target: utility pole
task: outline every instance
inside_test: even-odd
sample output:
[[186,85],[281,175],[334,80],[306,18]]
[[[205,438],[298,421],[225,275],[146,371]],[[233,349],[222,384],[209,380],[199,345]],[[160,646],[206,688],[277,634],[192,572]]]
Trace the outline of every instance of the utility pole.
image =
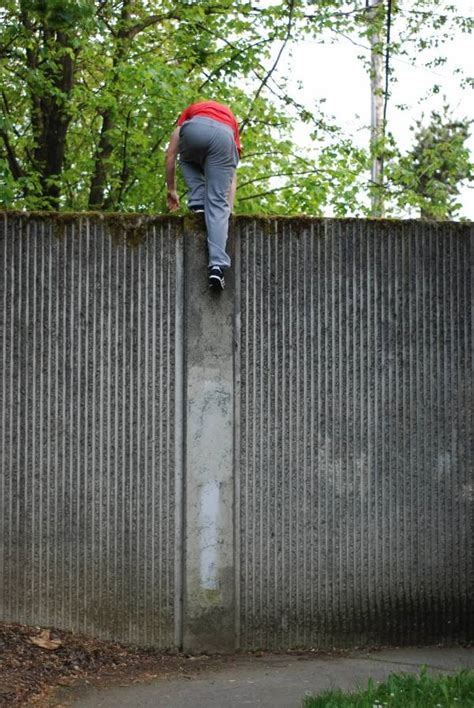
[[371,53],[371,69],[370,73],[371,85],[371,150],[372,154],[371,179],[372,185],[371,210],[372,216],[379,217],[384,216],[384,202],[382,189],[383,185],[383,156],[379,150],[385,133],[384,118],[384,56],[383,49],[384,43],[383,22],[380,22],[380,15],[383,11],[384,0],[366,0],[369,21]]

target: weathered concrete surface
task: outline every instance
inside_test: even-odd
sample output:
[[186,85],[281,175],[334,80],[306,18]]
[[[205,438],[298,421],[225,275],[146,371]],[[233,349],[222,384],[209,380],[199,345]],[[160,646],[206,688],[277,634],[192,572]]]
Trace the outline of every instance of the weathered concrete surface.
[[238,547],[236,575],[239,583],[238,635],[240,649],[393,645],[468,640],[474,636],[474,442],[473,335],[474,269],[472,265],[473,225],[383,221],[274,219],[238,222],[239,323],[236,395],[238,405],[236,447]]
[[184,627],[183,648],[189,650],[233,651],[234,646],[233,473],[233,293],[232,272],[226,274],[226,288],[223,292],[215,293],[209,291],[207,277],[207,251],[204,230],[199,228],[199,219],[185,219],[185,296],[184,357],[186,374],[185,385],[185,529],[184,604],[183,609]]
[[263,708],[299,708],[304,695],[313,695],[332,688],[339,688],[347,691],[366,686],[369,678],[379,681],[384,680],[390,673],[417,673],[424,664],[435,673],[449,673],[464,668],[474,669],[474,650],[459,648],[427,648],[423,649],[399,649],[368,653],[356,652],[347,657],[324,657],[267,656],[260,658],[237,657],[234,666],[221,671],[175,679],[168,679],[131,687],[98,690],[83,687],[73,690],[62,691],[54,700],[69,702],[77,708],[118,708],[132,706],[139,708],[180,708],[191,705],[196,708],[241,708],[245,706]]
[[182,327],[182,283],[180,279],[183,242],[180,221],[158,218],[89,215],[53,215],[0,214],[0,617],[5,620],[61,627],[102,637],[163,647],[177,646],[181,597],[181,462],[176,455],[182,442],[182,412],[177,395],[182,385],[181,345]]
[[474,636],[474,346],[474,226],[469,224],[323,219],[235,218],[235,256],[225,292],[213,299],[207,290],[204,228],[197,220],[133,215],[4,213],[0,221],[0,618],[65,628],[129,642],[198,650],[320,648],[468,641]]

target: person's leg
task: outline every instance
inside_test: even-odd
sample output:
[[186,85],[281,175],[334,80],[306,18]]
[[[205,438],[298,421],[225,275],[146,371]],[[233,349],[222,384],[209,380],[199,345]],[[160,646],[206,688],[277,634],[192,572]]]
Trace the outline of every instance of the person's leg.
[[198,206],[203,206],[205,202],[205,181],[204,174],[200,166],[196,163],[186,161],[180,158],[179,165],[188,189],[187,198],[188,207],[191,208]]
[[217,127],[213,135],[209,151],[204,164],[204,172],[206,181],[205,200],[205,218],[206,222],[209,257],[209,267],[217,266],[223,269],[229,268],[231,261],[225,250],[228,234],[228,225],[230,213],[229,196],[238,160],[238,156],[232,132],[224,128]]
[[230,260],[225,250],[228,233],[228,224],[230,212],[230,193],[238,161],[238,155],[231,128],[206,118],[198,117],[182,125],[180,136],[180,164],[190,192],[189,203],[190,207],[201,202],[203,185],[204,185],[204,204],[209,256],[209,267],[216,266],[224,269],[230,266]]
[[187,201],[190,208],[198,206],[203,206],[205,201],[205,179],[202,165],[204,154],[203,147],[196,134],[196,130],[189,129],[189,124],[185,123],[182,127],[180,132],[179,153],[179,165],[188,189]]

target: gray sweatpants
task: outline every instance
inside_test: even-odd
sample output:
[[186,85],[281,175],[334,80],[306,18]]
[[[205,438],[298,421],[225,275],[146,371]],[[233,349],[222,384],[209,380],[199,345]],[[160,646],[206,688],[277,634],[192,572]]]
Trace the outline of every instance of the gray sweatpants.
[[225,250],[227,241],[230,210],[229,195],[231,184],[239,159],[232,129],[224,124],[206,117],[196,117],[183,123],[180,130],[179,149],[179,164],[188,188],[188,206],[204,205],[209,257],[209,266],[219,266],[224,269],[230,266],[230,259]]

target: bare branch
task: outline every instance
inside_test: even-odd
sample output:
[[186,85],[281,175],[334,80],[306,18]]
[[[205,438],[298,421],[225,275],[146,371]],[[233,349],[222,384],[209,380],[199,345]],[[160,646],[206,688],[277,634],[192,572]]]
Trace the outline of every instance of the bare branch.
[[260,94],[276,69],[285,48],[290,38],[293,24],[294,0],[290,0],[289,5],[289,11],[288,24],[285,38],[274,62],[272,66],[265,76],[255,94],[247,116],[241,124],[240,127],[240,132],[242,132],[248,124],[256,102]]
[[262,175],[246,181],[247,182],[241,182],[239,186],[241,188],[250,184],[268,179],[275,177],[290,177],[321,173],[321,171],[316,169],[310,169],[310,170],[273,173]]
[[207,79],[199,87],[199,92],[211,81],[212,77],[223,69],[237,58],[257,46],[266,44],[272,42],[274,38],[267,38],[249,45],[237,51],[227,60],[217,67],[207,75]]
[[340,30],[330,27],[330,31],[337,35],[341,36],[355,46],[356,46],[365,50],[370,51],[370,47],[367,45],[362,44],[356,41],[351,37],[344,32]]
[[244,197],[239,197],[239,203],[245,201],[252,199],[256,199],[273,194],[275,193],[289,188],[287,184],[283,186],[278,187],[264,191],[266,192],[255,193],[251,195]]

